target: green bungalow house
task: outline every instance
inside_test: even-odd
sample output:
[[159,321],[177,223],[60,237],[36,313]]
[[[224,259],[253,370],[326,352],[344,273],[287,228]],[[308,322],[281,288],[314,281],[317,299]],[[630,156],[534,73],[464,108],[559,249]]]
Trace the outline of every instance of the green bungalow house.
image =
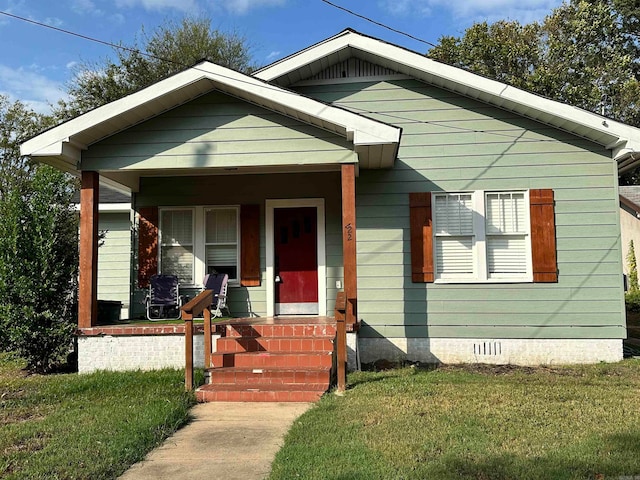
[[[381,359],[452,363],[467,362],[534,364],[616,361],[622,358],[622,340],[626,337],[618,201],[618,171],[633,167],[640,156],[640,130],[429,59],[425,56],[348,29],[246,76],[206,61],[131,95],[66,122],[24,143],[22,153],[82,177],[79,351],[81,370],[132,367],[125,363],[103,364],[100,355],[121,358],[133,356],[116,345],[123,329],[96,335],[96,279],[100,276],[95,253],[99,180],[131,191],[136,220],[132,259],[131,316],[142,313],[139,304],[152,273],[177,273],[184,291],[197,294],[205,274],[215,269],[230,274],[229,305],[234,317],[262,320],[332,318],[338,291],[346,292],[350,350],[364,363]],[[138,329],[135,346],[143,368],[165,365],[174,347]],[[99,343],[111,345],[112,350],[100,352]]]

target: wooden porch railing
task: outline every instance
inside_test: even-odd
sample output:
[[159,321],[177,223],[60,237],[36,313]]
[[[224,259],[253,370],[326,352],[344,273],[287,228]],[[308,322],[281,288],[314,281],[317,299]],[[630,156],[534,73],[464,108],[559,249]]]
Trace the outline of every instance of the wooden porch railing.
[[181,308],[181,316],[185,323],[185,390],[193,390],[194,383],[193,370],[193,318],[203,313],[204,319],[204,342],[205,368],[210,368],[212,350],[211,319],[211,305],[213,301],[213,290],[205,290]]
[[337,293],[335,307],[336,330],[337,370],[337,384],[338,392],[344,392],[346,388],[346,369],[347,357],[346,334],[346,322],[347,300],[346,294],[343,290]]

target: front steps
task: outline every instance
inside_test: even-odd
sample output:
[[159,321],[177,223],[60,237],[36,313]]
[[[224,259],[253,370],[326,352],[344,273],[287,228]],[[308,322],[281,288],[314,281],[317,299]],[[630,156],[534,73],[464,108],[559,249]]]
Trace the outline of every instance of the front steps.
[[284,402],[312,402],[318,400],[330,387],[334,354],[335,325],[331,323],[294,323],[290,320],[283,323],[263,324],[259,323],[251,324],[246,323],[218,325],[218,331],[222,336],[217,340],[216,351],[211,357],[212,367],[205,372],[207,383],[196,390],[197,400],[203,402],[228,401],[253,402],[267,401]]

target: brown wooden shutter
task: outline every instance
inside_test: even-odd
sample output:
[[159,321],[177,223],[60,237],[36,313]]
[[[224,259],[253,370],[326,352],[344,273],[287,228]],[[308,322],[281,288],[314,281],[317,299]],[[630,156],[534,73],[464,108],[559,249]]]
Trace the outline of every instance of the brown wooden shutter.
[[537,283],[552,283],[558,281],[556,249],[555,221],[554,208],[554,197],[553,190],[549,189],[535,189],[530,191],[530,211],[531,233],[532,256],[533,270],[533,281]]
[[260,259],[260,205],[241,205],[241,285],[249,287],[254,286],[260,286],[261,282]]
[[138,230],[138,287],[143,288],[148,287],[151,276],[158,273],[158,207],[141,207],[138,213],[139,217]]
[[411,248],[412,282],[417,283],[434,282],[433,246],[432,229],[431,192],[409,193],[410,207],[410,226]]

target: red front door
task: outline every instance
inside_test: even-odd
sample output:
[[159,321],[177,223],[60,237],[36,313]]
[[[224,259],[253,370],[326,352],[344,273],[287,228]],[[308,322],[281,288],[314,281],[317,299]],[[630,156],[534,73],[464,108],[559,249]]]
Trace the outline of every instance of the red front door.
[[275,280],[275,311],[276,315],[318,314],[318,275],[317,252],[317,211],[315,207],[302,207],[300,208],[278,208],[274,210]]

